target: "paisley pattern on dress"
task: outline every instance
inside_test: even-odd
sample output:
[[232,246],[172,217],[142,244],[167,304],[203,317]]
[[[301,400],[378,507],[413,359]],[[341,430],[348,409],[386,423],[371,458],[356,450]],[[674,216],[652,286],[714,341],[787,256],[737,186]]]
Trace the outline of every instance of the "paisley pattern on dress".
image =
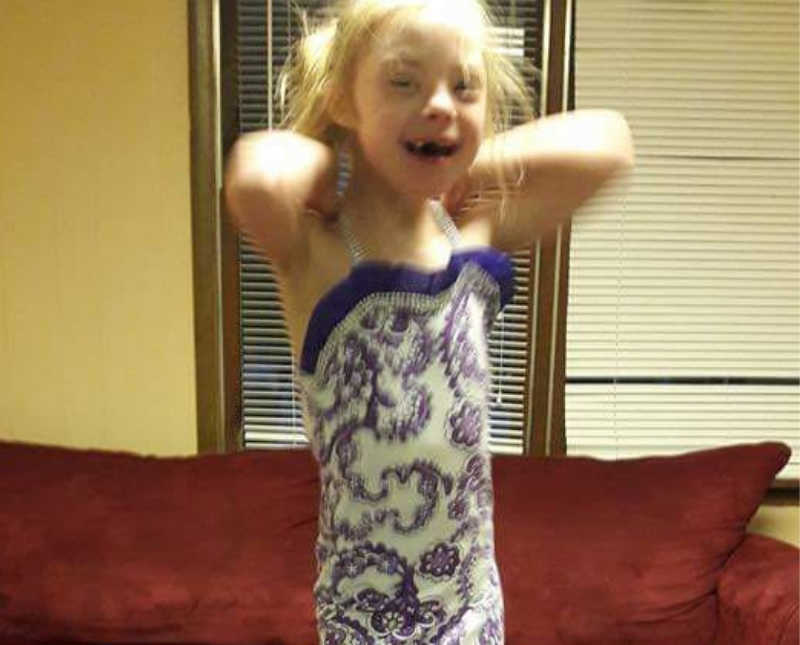
[[[317,578],[313,591],[320,641],[324,645],[503,644],[503,597],[494,551],[493,498],[488,441],[488,397],[490,378],[486,340],[493,321],[507,299],[512,272],[507,257],[488,246],[482,251],[500,271],[493,272],[477,261],[463,261],[451,277],[428,292],[402,291],[402,277],[391,291],[374,291],[358,299],[326,334],[317,353],[312,353],[313,370],[298,370],[309,442],[320,467],[320,507],[316,550]],[[359,281],[358,271],[347,279]]]

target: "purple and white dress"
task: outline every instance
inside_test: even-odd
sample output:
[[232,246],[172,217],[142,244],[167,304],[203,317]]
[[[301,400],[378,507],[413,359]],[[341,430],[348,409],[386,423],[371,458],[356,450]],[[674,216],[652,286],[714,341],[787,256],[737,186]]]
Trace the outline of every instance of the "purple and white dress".
[[436,201],[436,219],[453,246],[447,267],[429,273],[406,265],[366,260],[344,217],[338,221],[354,263],[349,274],[324,295],[313,310],[303,348],[298,372],[309,442],[320,467],[321,493],[316,551],[317,578],[313,591],[320,641],[323,645],[356,644],[500,644],[504,642],[502,589],[494,551],[493,496],[488,445],[488,394],[490,390],[487,337],[496,316],[513,294],[513,268],[508,256],[488,246],[459,249],[459,233],[443,207]]

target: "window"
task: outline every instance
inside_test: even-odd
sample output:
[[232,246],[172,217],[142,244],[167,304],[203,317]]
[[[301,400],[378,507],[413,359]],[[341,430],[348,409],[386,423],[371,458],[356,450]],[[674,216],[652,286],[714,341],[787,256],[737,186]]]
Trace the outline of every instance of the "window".
[[780,476],[796,479],[800,473],[800,272],[798,179],[798,5],[796,0],[682,3],[647,0],[593,0],[579,5],[576,27],[576,108],[609,107],[623,112],[630,122],[637,148],[637,166],[629,181],[611,186],[572,225],[567,341],[566,430],[569,453],[609,458],[670,454],[736,443],[778,440],[793,446],[793,457]]
[[[245,447],[251,449],[284,447],[305,444],[301,403],[294,378],[294,363],[281,310],[277,286],[269,266],[244,238],[239,257],[240,272],[241,378],[242,420]],[[301,33],[298,18],[292,7],[298,6],[314,17],[325,11],[326,3],[318,0],[292,1],[238,0],[237,48],[238,54],[238,120],[240,133],[277,126],[275,84],[292,42]],[[490,409],[491,448],[494,452],[523,453],[526,422],[526,395],[528,366],[530,362],[528,334],[531,326],[529,285],[531,270],[531,252],[514,254],[516,289],[514,298],[497,321],[490,339],[493,385]],[[496,30],[497,45],[516,58],[526,57],[536,69],[541,69],[541,12],[537,1],[523,2],[491,2],[491,9],[500,17],[502,26]],[[536,96],[542,95],[536,78],[528,78]]]

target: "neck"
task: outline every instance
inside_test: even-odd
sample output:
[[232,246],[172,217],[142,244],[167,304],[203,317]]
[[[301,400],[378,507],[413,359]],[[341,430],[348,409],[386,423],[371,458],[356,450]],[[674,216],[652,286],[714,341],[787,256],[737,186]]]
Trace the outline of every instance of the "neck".
[[436,224],[431,220],[430,207],[430,200],[428,196],[399,191],[372,170],[374,169],[356,154],[351,154],[352,163],[350,180],[342,199],[342,209],[353,222],[374,232],[376,236],[389,235],[385,239],[391,239],[392,235],[401,235],[404,239],[427,235]]

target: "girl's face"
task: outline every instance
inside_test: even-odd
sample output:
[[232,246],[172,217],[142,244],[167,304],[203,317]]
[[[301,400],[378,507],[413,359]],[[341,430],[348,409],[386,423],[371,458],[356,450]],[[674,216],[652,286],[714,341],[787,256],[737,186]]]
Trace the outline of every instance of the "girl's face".
[[353,120],[345,125],[353,131],[358,144],[357,154],[368,173],[377,173],[379,179],[396,191],[422,198],[435,197],[447,191],[472,164],[482,139],[486,115],[486,81],[480,40],[477,29],[468,30],[452,24],[453,16],[444,16],[441,11],[422,11],[400,30],[383,27],[375,35],[373,44],[357,63],[352,89]]

